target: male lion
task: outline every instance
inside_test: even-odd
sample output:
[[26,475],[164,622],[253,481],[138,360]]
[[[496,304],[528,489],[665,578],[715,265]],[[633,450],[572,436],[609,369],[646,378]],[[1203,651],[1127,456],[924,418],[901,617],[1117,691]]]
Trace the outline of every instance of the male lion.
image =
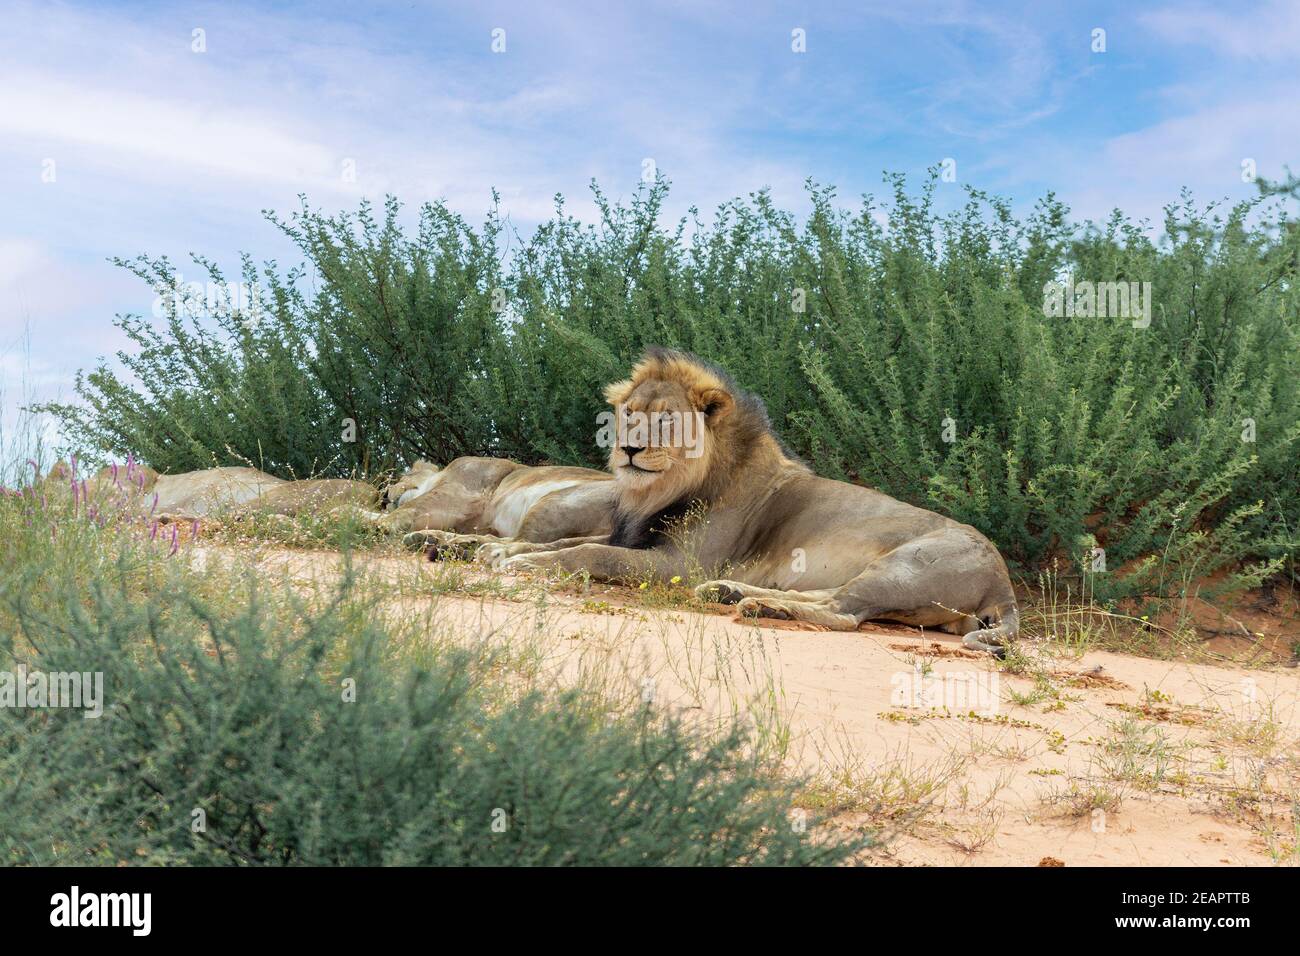
[[730,578],[699,585],[700,597],[736,604],[743,615],[806,621],[845,631],[866,620],[882,619],[964,635],[966,646],[997,654],[1019,629],[1017,604],[1005,565],[995,546],[975,529],[868,488],[819,477],[788,453],[773,433],[762,400],[738,388],[723,371],[686,353],[651,348],[626,380],[609,385],[605,396],[619,413],[702,415],[703,446],[688,450],[672,443],[642,446],[615,443],[608,458],[617,491],[613,529],[606,542],[492,545],[480,555],[501,568],[555,568],[615,580],[686,576],[696,566],[713,572],[730,567]]

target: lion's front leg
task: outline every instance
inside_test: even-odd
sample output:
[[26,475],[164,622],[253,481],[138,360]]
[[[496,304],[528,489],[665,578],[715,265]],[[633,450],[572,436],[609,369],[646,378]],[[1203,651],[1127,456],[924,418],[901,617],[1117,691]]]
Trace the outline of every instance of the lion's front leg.
[[501,570],[558,570],[572,574],[585,571],[595,578],[603,580],[637,583],[651,576],[667,578],[686,574],[679,559],[659,551],[631,549],[595,543],[587,543],[568,548],[518,555],[504,560],[500,566]]
[[431,560],[449,559],[468,560],[483,545],[503,541],[495,536],[467,534],[438,530],[424,530],[410,533],[404,536],[402,542],[405,549],[413,551],[424,551]]
[[495,570],[499,570],[505,561],[516,556],[561,550],[588,543],[603,543],[608,540],[608,535],[595,535],[585,537],[573,538],[544,543],[539,543],[524,541],[508,541],[502,540],[495,543],[484,544],[475,554],[475,561],[488,566]]
[[[836,610],[831,601],[825,598],[817,599],[806,599],[807,595],[797,592],[784,592],[782,597],[758,596],[743,597],[736,605],[740,618],[765,618],[806,622],[836,630],[855,630],[859,621],[853,616]],[[775,595],[783,592],[768,592]]]

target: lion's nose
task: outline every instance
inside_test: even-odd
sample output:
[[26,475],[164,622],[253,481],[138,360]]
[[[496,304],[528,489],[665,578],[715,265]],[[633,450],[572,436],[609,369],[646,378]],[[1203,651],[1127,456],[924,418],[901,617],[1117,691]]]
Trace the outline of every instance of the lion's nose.
[[644,450],[644,447],[621,446],[621,450],[625,453],[630,463],[636,454]]

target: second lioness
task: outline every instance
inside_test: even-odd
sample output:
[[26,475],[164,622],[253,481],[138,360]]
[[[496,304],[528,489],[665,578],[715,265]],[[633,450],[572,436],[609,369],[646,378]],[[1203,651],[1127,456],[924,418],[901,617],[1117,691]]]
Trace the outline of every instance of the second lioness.
[[610,475],[592,469],[563,466],[525,466],[511,460],[462,456],[441,469],[421,460],[385,492],[390,511],[378,522],[382,528],[406,535],[404,541],[411,546],[430,544],[432,558],[448,553],[469,553],[482,544],[511,541],[546,543],[577,537],[605,535],[610,531],[615,491]]

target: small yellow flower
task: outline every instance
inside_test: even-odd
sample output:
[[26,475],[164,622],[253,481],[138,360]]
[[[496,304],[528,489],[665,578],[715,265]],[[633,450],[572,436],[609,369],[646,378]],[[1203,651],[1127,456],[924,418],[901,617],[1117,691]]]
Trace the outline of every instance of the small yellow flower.
[[648,586],[648,582],[642,582],[639,586],[640,591],[641,590],[645,590]]
[[682,579],[681,576],[674,576],[670,579],[672,584],[680,584]]

